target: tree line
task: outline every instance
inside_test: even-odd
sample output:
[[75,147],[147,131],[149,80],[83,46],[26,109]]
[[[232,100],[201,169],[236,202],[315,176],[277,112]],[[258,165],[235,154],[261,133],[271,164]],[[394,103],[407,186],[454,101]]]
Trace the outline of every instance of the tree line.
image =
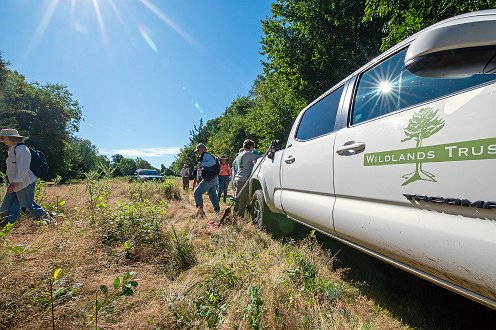
[[295,118],[306,105],[337,83],[381,53],[413,34],[428,26],[447,18],[464,13],[496,7],[496,0],[421,0],[415,1],[397,0],[275,0],[271,7],[271,16],[261,21],[263,34],[260,51],[264,58],[262,62],[263,72],[256,79],[247,95],[236,98],[225,110],[221,116],[193,126],[188,143],[184,146],[171,167],[177,172],[185,162],[191,166],[195,164],[196,159],[193,153],[196,143],[205,143],[214,154],[227,156],[232,161],[245,139],[250,138],[257,142],[257,148],[263,151],[269,146],[271,141],[277,139],[284,145]]
[[[265,57],[261,64],[263,71],[255,80],[247,95],[235,98],[220,116],[205,122],[201,120],[191,128],[189,142],[183,147],[170,167],[161,166],[161,171],[166,174],[177,174],[185,162],[192,168],[197,161],[194,151],[197,142],[206,143],[210,151],[219,156],[224,154],[232,161],[245,138],[250,138],[257,142],[257,149],[265,150],[273,139],[277,139],[284,143],[295,118],[306,105],[335,84],[383,51],[423,28],[446,18],[463,13],[496,7],[496,0],[440,0],[436,1],[378,0],[275,0],[271,7],[271,15],[261,21],[263,35],[259,52]],[[137,168],[153,168],[146,160],[125,158],[121,155],[114,155],[110,158],[98,154],[97,148],[88,140],[76,136],[82,117],[82,107],[74,98],[66,86],[59,84],[28,82],[22,74],[8,69],[8,64],[0,55],[0,126],[17,128],[21,133],[30,137],[29,144],[45,152],[49,163],[49,179],[59,175],[65,180],[82,178],[84,173],[98,168],[101,164],[113,168],[116,176],[129,175]],[[0,168],[4,170],[6,153],[0,153]]]

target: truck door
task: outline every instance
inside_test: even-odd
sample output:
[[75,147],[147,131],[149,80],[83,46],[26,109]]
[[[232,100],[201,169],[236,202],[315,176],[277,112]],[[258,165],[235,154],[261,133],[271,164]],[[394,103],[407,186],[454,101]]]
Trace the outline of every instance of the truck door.
[[[338,132],[335,143],[334,175],[336,196],[334,211],[334,224],[337,235],[418,269],[492,299],[496,299],[496,265],[494,257],[496,250],[496,211],[493,206],[496,199],[496,178],[493,174],[496,163],[496,112],[494,108],[496,90],[495,75],[478,75],[457,79],[438,79],[415,76],[403,68],[406,49],[382,60],[362,73],[355,89],[348,127]],[[363,151],[358,153],[351,149],[361,144]]]
[[339,86],[312,104],[299,115],[291,132],[282,158],[281,167],[282,206],[287,215],[294,219],[304,222],[312,226],[328,231],[333,231],[332,212],[334,202],[333,171],[333,146],[336,133],[334,131],[336,117],[340,104],[344,86]]

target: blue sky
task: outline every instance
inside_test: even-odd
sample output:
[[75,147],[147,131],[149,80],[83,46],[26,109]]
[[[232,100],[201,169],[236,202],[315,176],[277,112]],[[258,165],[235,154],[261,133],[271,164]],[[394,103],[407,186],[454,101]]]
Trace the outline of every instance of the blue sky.
[[271,0],[0,0],[0,50],[3,58],[11,63],[9,68],[23,74],[29,82],[65,84],[83,107],[83,119],[77,136],[90,140],[102,154],[110,155],[118,153],[131,158],[142,157],[157,167],[170,164],[180,148],[188,142],[189,132],[202,117],[204,121],[220,116],[236,97],[246,95],[257,75],[262,72],[259,53],[262,34],[260,21],[270,15]]

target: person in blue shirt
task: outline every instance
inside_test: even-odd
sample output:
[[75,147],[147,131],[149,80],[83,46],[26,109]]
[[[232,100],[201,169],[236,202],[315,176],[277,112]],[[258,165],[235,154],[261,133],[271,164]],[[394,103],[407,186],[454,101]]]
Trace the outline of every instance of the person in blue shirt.
[[209,197],[212,204],[215,212],[219,212],[220,208],[219,201],[217,197],[218,183],[218,179],[217,175],[210,177],[207,175],[208,169],[216,164],[216,159],[209,153],[207,151],[206,145],[200,142],[197,146],[195,151],[200,158],[201,167],[202,171],[202,179],[198,186],[194,191],[194,195],[197,211],[197,215],[201,217],[205,215],[203,208],[203,193],[208,192]]

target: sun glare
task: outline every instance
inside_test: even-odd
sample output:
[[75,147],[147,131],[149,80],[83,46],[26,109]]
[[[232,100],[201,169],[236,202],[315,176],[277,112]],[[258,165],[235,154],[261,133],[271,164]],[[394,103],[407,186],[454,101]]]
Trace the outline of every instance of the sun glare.
[[[63,7],[68,8],[69,26],[76,31],[82,33],[86,33],[91,23],[78,18],[78,12],[84,12],[80,6],[91,6],[96,20],[103,44],[109,48],[109,43],[112,38],[108,34],[106,26],[109,25],[108,8],[111,8],[111,10],[121,23],[125,22],[129,24],[122,16],[118,6],[124,4],[115,0],[89,0],[85,1],[71,0],[68,6],[63,6],[61,0],[49,0],[42,12],[41,19],[27,48],[26,54],[30,52],[35,45],[42,39],[56,12],[63,9]],[[137,0],[140,4],[164,23],[185,41],[191,45],[198,51],[204,52],[202,45],[153,3],[159,1],[146,0]],[[153,31],[147,30],[141,22],[135,22],[135,26],[140,36],[151,49],[158,54],[158,46],[151,37]]]
[[379,89],[381,93],[388,93],[392,91],[391,83],[387,81],[383,81],[379,83]]

